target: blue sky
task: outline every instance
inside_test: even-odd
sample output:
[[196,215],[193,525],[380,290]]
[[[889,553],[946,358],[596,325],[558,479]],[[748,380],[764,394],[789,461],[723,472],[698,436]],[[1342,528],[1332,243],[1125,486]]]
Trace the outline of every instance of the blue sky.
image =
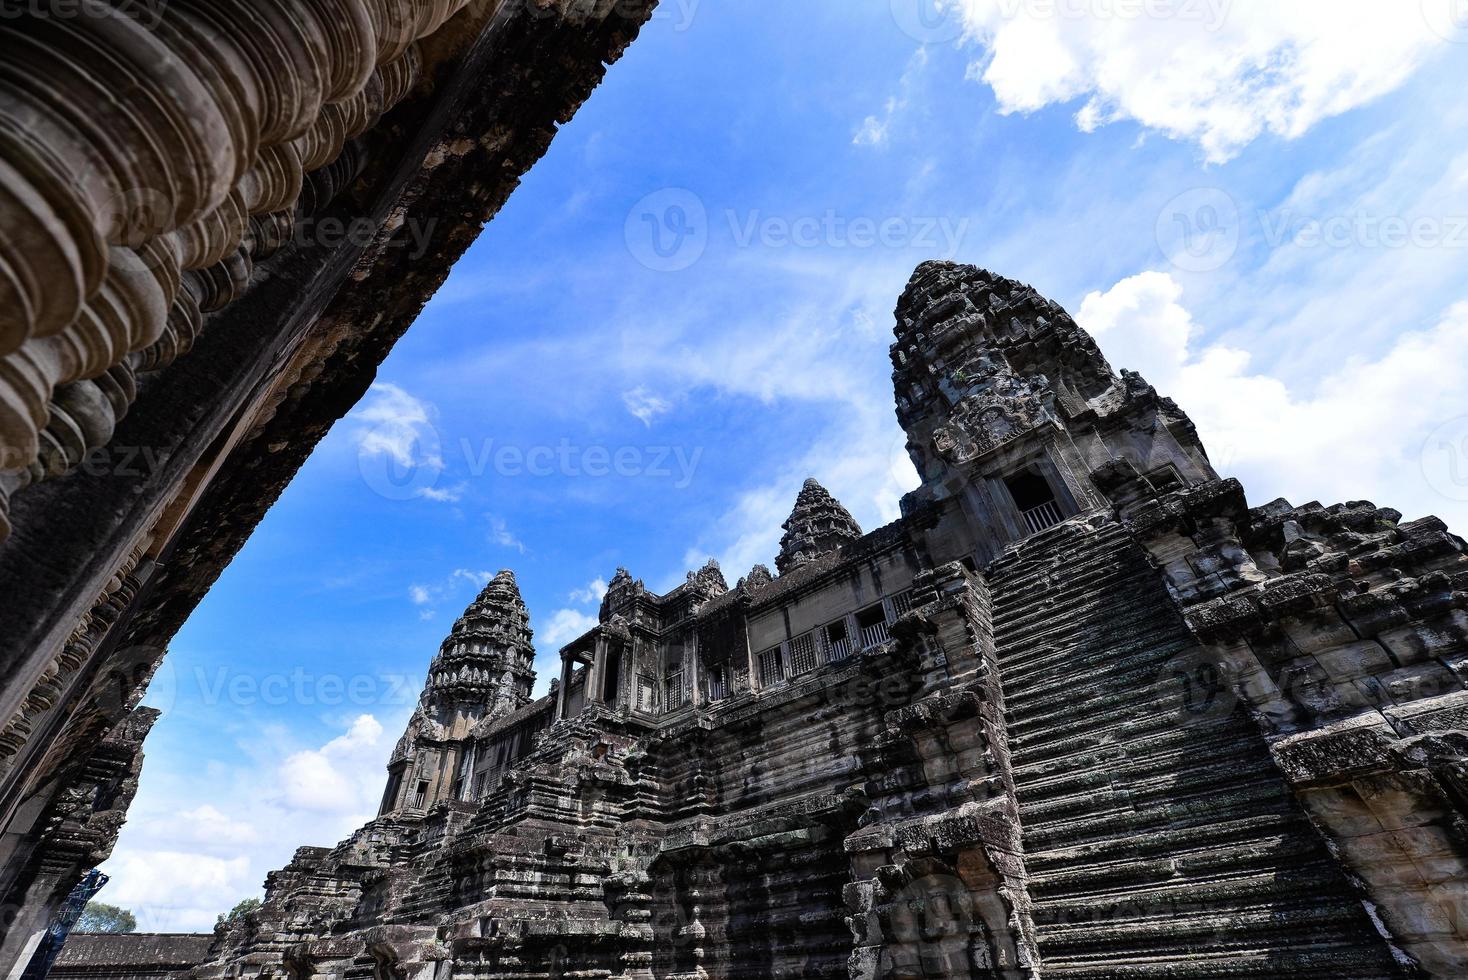
[[143,784],[113,861],[107,899],[134,908],[143,929],[203,929],[303,845],[332,844],[374,812],[387,759],[442,635],[496,569],[515,568],[536,627],[543,691],[561,645],[591,624],[601,585],[620,564],[662,591],[714,555],[731,581],[774,556],[782,521],[806,475],[819,476],[869,529],[896,517],[899,494],[916,484],[892,410],[888,350],[895,300],[918,261],[951,257],[1034,283],[1092,330],[1116,365],[1137,368],[1194,415],[1220,469],[1244,480],[1254,502],[1363,499],[1468,528],[1468,217],[1468,33],[1453,22],[1457,0],[1156,0],[962,0],[935,13],[907,0],[805,0],[793,4],[669,1],[553,146],[381,369],[379,386],[327,438],[179,636],[148,700],[167,711],[148,742]]

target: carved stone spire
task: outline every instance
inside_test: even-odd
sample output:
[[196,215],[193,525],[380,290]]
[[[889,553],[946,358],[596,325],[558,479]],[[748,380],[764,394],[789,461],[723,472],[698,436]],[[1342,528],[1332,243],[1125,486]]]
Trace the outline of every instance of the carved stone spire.
[[849,512],[813,477],[803,485],[790,518],[783,525],[784,533],[781,543],[781,553],[775,562],[782,575],[804,563],[834,551],[862,536],[861,528]]
[[508,713],[528,702],[535,682],[533,632],[529,624],[529,615],[512,572],[502,571],[494,577],[454,625],[431,666],[428,684],[424,693],[424,707],[441,708],[467,704],[485,705],[485,715]]

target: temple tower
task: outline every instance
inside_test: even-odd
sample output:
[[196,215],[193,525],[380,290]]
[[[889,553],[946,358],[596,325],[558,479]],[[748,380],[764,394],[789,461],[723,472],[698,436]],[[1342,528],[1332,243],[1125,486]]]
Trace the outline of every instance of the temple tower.
[[892,357],[898,418],[908,436],[908,451],[924,483],[904,504],[909,511],[924,504],[958,501],[967,520],[973,553],[983,561],[1010,544],[1107,503],[1107,474],[1119,468],[1136,472],[1162,487],[1192,484],[1216,477],[1190,420],[1171,399],[1163,398],[1136,373],[1114,371],[1090,336],[1060,307],[1030,287],[972,266],[927,261],[916,270],[898,304]]
[[434,658],[417,708],[389,763],[389,779],[382,806],[383,813],[404,809],[422,810],[442,798],[461,799],[471,790],[465,775],[473,765],[466,748],[477,725],[509,715],[530,702],[535,681],[533,636],[528,613],[512,571],[500,571],[457,620]]
[[776,560],[777,570],[783,574],[805,563],[835,551],[861,537],[862,530],[849,511],[814,478],[805,480],[791,515],[783,525],[784,534],[781,541],[781,551]]

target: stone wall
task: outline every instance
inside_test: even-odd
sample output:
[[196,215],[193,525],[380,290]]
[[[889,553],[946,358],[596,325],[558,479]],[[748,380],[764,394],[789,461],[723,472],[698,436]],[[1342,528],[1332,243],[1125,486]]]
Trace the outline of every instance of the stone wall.
[[206,959],[215,937],[211,934],[78,934],[70,936],[49,975],[57,980],[158,980],[194,966]]

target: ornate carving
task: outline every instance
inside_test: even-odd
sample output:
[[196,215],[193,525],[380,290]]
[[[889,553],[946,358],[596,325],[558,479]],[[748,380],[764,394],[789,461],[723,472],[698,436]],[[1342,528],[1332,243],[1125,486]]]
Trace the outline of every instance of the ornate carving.
[[144,25],[121,10],[91,3],[82,17],[63,17],[35,8],[0,23],[0,42],[16,70],[0,78],[0,101],[11,107],[0,119],[0,329],[0,539],[9,531],[4,515],[9,496],[29,483],[63,474],[107,441],[136,394],[135,372],[161,369],[188,350],[201,328],[201,314],[225,306],[248,282],[253,258],[273,250],[310,173],[324,169],[410,90],[420,68],[415,41],[428,35],[469,0],[292,0],[263,12],[242,0],[193,0],[159,5],[156,23]]

